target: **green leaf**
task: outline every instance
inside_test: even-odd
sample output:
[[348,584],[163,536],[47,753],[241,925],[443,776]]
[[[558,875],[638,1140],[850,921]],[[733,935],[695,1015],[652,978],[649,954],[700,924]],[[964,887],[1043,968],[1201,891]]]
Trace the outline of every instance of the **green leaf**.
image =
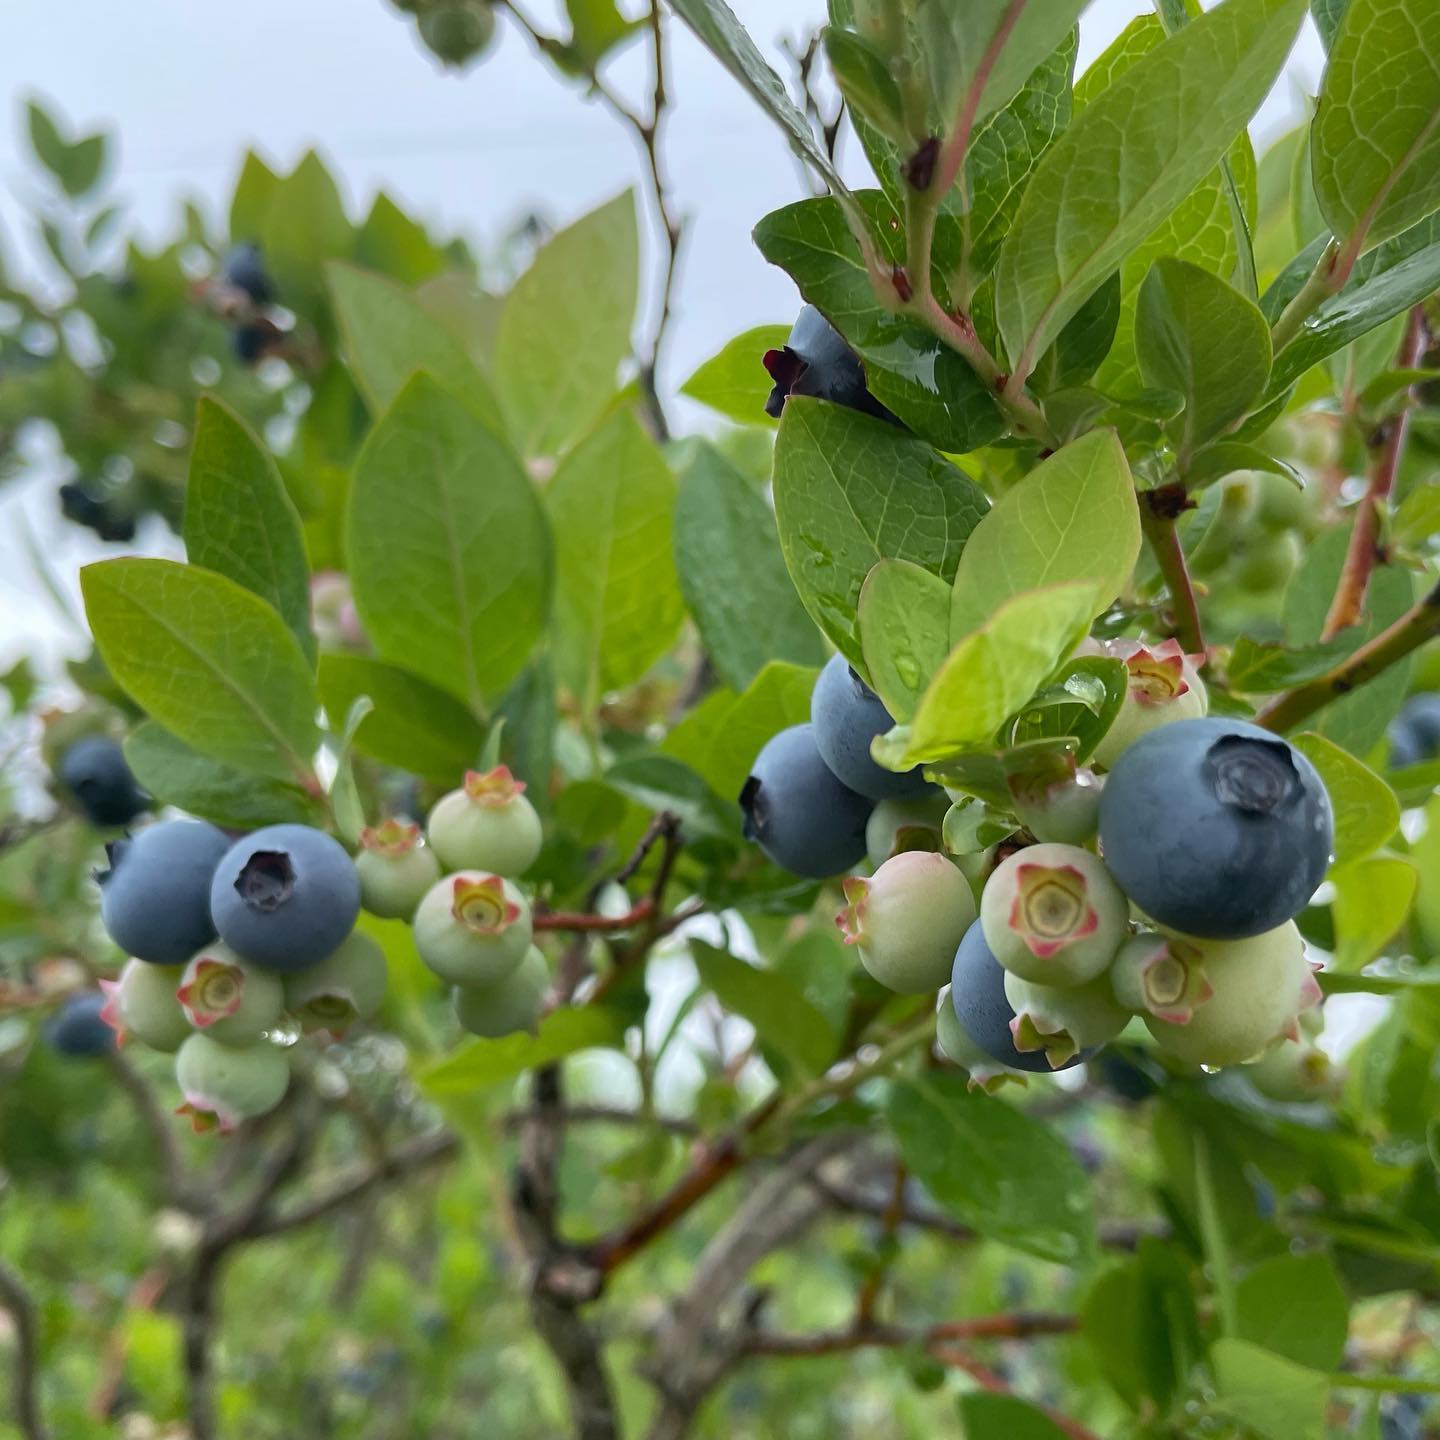
[[67,144],[49,113],[38,102],[30,101],[26,106],[28,137],[35,156],[50,173],[59,179],[64,167]]
[[774,1056],[785,1078],[809,1078],[821,1074],[834,1058],[838,1039],[823,1015],[809,1002],[794,981],[774,971],[758,968],[704,942],[691,940],[688,945],[701,981],[726,1010],[750,1022],[768,1055]]
[[1322,1252],[1300,1255],[1278,1255],[1263,1260],[1241,1278],[1236,1288],[1238,1339],[1251,1341],[1297,1364],[1323,1371],[1340,1368],[1348,1331],[1349,1303],[1331,1260]]
[[877,420],[852,410],[803,397],[791,397],[785,407],[775,453],[774,496],[781,543],[792,581],[811,617],[853,664],[864,665],[856,618],[861,587],[874,564],[884,558],[906,559],[951,582],[964,545],[987,508],[983,494],[969,478],[926,445]]
[[1329,1386],[1327,1377],[1242,1339],[1222,1338],[1213,1343],[1210,1353],[1218,1393],[1217,1406],[1264,1440],[1325,1440],[1325,1410]]
[[278,181],[266,209],[262,233],[257,237],[285,304],[302,312],[322,307],[324,298],[324,267],[326,260],[349,257],[354,246],[354,235],[336,185],[318,154],[309,151],[290,175]]
[[26,106],[29,137],[34,154],[59,183],[65,194],[73,198],[83,196],[95,186],[105,165],[107,141],[103,134],[95,134],[70,143],[63,137],[51,116],[38,103],[31,101]]
[[1011,740],[1019,747],[1040,740],[1073,737],[1076,743],[1073,758],[1077,764],[1087,760],[1118,716],[1128,691],[1129,674],[1122,660],[1107,657],[1085,656],[1070,658],[1026,709],[1017,716]]
[[347,546],[356,607],[379,656],[413,671],[477,709],[518,675],[545,623],[550,604],[551,548],[544,512],[516,458],[464,404],[425,375],[417,375],[404,388],[373,429],[356,463],[347,512]]
[[459,399],[492,430],[504,434],[503,417],[489,381],[477,369],[460,339],[424,308],[414,294],[392,280],[347,264],[331,263],[325,271],[340,332],[343,354],[373,415],[378,417],[392,404],[414,372],[422,370]]
[[[368,215],[357,233],[355,254],[358,265],[370,272],[377,272],[408,286],[417,286],[446,272],[451,262],[445,251],[433,242],[423,226],[408,215],[382,190],[375,197]],[[423,368],[436,369],[433,364],[426,363]]]
[[280,179],[254,151],[247,151],[239,174],[229,210],[228,231],[233,241],[257,240],[262,233],[265,219]]
[[1064,1440],[1064,1431],[1041,1411],[1013,1395],[977,1391],[960,1396],[957,1404],[964,1440],[1029,1440]]
[[1353,249],[1368,248],[1405,230],[1440,206],[1440,8],[1421,0],[1351,0],[1330,49],[1310,133],[1311,174],[1319,206],[1332,232]]
[[1177,259],[1162,259],[1155,262],[1140,290],[1137,312],[1136,345],[1140,371],[1147,387],[1176,390],[1185,397],[1185,408],[1177,435],[1182,461],[1245,413],[1266,385],[1271,363],[1270,329],[1258,307],[1217,276],[1196,265]]
[[610,786],[653,813],[671,810],[679,816],[686,831],[693,836],[737,840],[740,832],[740,812],[736,801],[719,797],[691,767],[668,754],[642,753],[624,757],[608,769],[602,777]]
[[675,481],[661,453],[629,411],[620,411],[564,458],[545,492],[556,548],[555,653],[558,676],[587,709],[595,708],[603,692],[633,684],[671,647],[683,617],[683,606],[671,543],[676,497]]
[[1004,720],[1022,706],[1084,634],[1096,609],[1094,583],[1074,581],[1012,595],[976,630],[967,635],[953,649],[921,699],[896,768],[937,760],[989,743]]
[[864,662],[871,685],[897,723],[910,720],[920,698],[948,653],[951,588],[939,577],[908,560],[882,559],[871,569],[861,589],[857,613]]
[[644,28],[644,20],[628,20],[621,15],[614,0],[566,0],[566,11],[571,24],[571,37],[568,43],[547,50],[551,57],[560,60],[564,67],[573,73],[588,74],[613,50]]
[[1392,838],[1400,822],[1400,805],[1391,787],[1353,755],[1319,734],[1305,733],[1291,738],[1296,747],[1309,758],[1319,772],[1330,797],[1335,818],[1334,864],[1342,865],[1370,854]]
[[[910,427],[942,449],[961,454],[995,441],[1006,429],[992,394],[967,362],[916,321],[887,312],[877,302],[858,247],[837,201],[827,197],[800,201],[765,216],[755,228],[754,239],[763,256],[792,276],[806,301],[815,305],[862,358],[870,391]],[[853,197],[870,218],[881,256],[892,264],[904,263],[904,240],[889,201],[877,191],[864,191]]]
[[1095,613],[1102,612],[1127,584],[1139,553],[1141,534],[1134,485],[1122,446],[1112,430],[1094,431],[1053,454],[1006,492],[979,524],[962,555],[955,575],[949,635],[954,642],[980,625],[1006,599],[1021,592],[1081,579],[1093,582]]
[[244,423],[219,401],[207,396],[199,401],[185,496],[184,539],[189,562],[223,574],[269,603],[280,615],[313,665],[316,646],[310,623],[309,575],[300,518],[272,457]]
[[675,564],[685,599],[716,671],[724,683],[737,690],[744,688],[771,658],[803,665],[821,665],[826,657],[824,643],[791,584],[779,542],[775,514],[758,488],[709,444],[701,443],[681,480],[674,521]]
[[1194,455],[1184,473],[1186,487],[1193,491],[1240,469],[1258,470],[1278,475],[1299,487],[1301,482],[1298,474],[1292,467],[1256,446],[1237,441],[1221,440],[1205,446]]
[[661,744],[664,753],[682,761],[701,776],[715,794],[728,800],[738,796],[758,750],[778,731],[809,720],[811,695],[817,675],[816,669],[775,661],[765,665],[742,695],[727,689],[714,690],[679,722]]
[[1440,484],[1431,483],[1413,490],[1400,504],[1394,515],[1391,530],[1391,538],[1396,544],[1411,545],[1425,544],[1433,536],[1440,533]]
[[346,715],[359,697],[368,695],[375,707],[360,724],[353,740],[357,751],[445,787],[457,786],[466,770],[475,766],[484,740],[484,729],[473,713],[448,693],[404,669],[370,657],[337,653],[322,655],[319,667],[319,688],[322,701],[333,722]]
[[1037,390],[1048,396],[1059,390],[1078,386],[1091,377],[1105,359],[1115,339],[1121,312],[1121,284],[1118,272],[1105,281],[1067,323],[1037,363],[1032,382]]
[[893,1081],[885,1113],[905,1164],[945,1210],[983,1235],[1058,1264],[1077,1264],[1088,1260],[1095,1250],[1095,1227],[1088,1180],[1067,1145],[1043,1125],[998,1099],[968,1090],[965,1076],[933,1072]]
[[550,238],[506,297],[495,337],[494,371],[517,444],[525,454],[555,455],[587,431],[616,391],[620,364],[630,355],[638,285],[638,240],[634,195],[627,190]]
[[908,145],[908,136],[904,122],[904,106],[900,91],[884,57],[863,38],[854,32],[831,25],[823,30],[825,53],[836,82],[853,116],[872,124],[898,145]]
[[124,740],[125,757],[140,784],[159,802],[175,806],[221,826],[246,830],[284,822],[315,824],[319,814],[317,805],[299,788],[223,764],[200,754],[154,721],[144,722]]
[[1303,0],[1227,0],[1135,62],[1084,109],[1038,165],[1002,250],[997,275],[996,311],[1013,367],[1025,374],[1078,308],[1120,262],[1214,168],[1264,98],[1286,58],[1303,13]]
[[977,121],[1010,102],[1034,70],[1063,43],[1089,0],[1049,0],[1043,5],[1017,5],[1011,0],[972,0],[961,6],[942,4],[916,7],[916,43],[928,67],[933,108],[948,126],[962,102]]
[[[351,848],[359,846],[365,825],[365,814],[354,772],[353,749],[355,734],[361,724],[374,711],[374,703],[368,695],[359,695],[351,704],[345,714],[343,725],[335,735],[333,747],[335,771],[329,790],[329,800],[337,831],[341,839]],[[332,733],[336,716],[331,718]]]
[[733,338],[714,356],[699,367],[680,387],[682,393],[740,424],[773,426],[776,422],[766,414],[764,407],[773,383],[762,365],[766,351],[785,347],[790,327],[781,325],[755,327]]
[[1335,931],[1334,968],[1340,971],[1356,971],[1373,961],[1401,928],[1408,917],[1417,892],[1419,876],[1414,863],[1407,858],[1381,854],[1334,868],[1328,877],[1336,889],[1332,907]]
[[[1276,354],[1262,405],[1284,395],[1313,365],[1426,298],[1440,286],[1440,217],[1433,216],[1377,247],[1358,261],[1346,286],[1316,309],[1297,337]],[[1273,324],[1315,266],[1325,243],[1322,237],[1290,263],[1262,297],[1261,310]]]
[[[1378,742],[1405,698],[1414,664],[1408,657],[1364,685],[1326,706],[1307,722],[1309,728],[1362,757]],[[1348,547],[1348,526],[1328,531],[1308,547],[1305,561],[1291,581],[1284,596],[1283,615],[1287,639],[1292,646],[1303,648],[1316,645],[1337,586]],[[1411,574],[1397,566],[1378,566],[1372,577],[1366,601],[1366,619],[1337,636],[1337,659],[1355,650],[1409,609],[1414,600]]]
[[442,1058],[419,1065],[414,1076],[421,1090],[429,1097],[441,1100],[464,1096],[587,1049],[620,1047],[626,1026],[616,1013],[597,1006],[566,1007],[554,1010],[541,1021],[535,1034],[517,1033],[497,1039],[471,1038]]
[[114,679],[138,705],[191,748],[226,765],[289,781],[309,775],[319,740],[314,679],[304,655],[277,613],[266,602],[222,575],[167,560],[128,558],[97,562],[80,570],[86,612],[99,652]]
[[1332,48],[1349,0],[1310,0],[1310,9],[1323,46],[1327,52]]

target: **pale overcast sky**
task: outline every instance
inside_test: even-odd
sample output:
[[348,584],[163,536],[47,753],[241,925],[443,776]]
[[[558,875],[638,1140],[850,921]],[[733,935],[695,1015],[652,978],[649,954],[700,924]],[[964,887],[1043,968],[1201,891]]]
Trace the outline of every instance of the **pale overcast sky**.
[[[641,176],[633,141],[609,116],[535,59],[522,35],[503,22],[497,50],[465,74],[441,71],[388,0],[254,0],[242,7],[198,0],[154,0],[120,6],[110,0],[0,0],[7,91],[0,109],[0,243],[12,259],[28,247],[17,197],[28,185],[22,101],[42,95],[77,129],[111,127],[120,138],[116,189],[132,221],[155,239],[168,234],[181,196],[194,195],[216,215],[227,201],[242,151],[253,145],[276,167],[287,167],[309,146],[321,149],[357,213],[381,185],[435,228],[491,235],[529,206],[563,224]],[[789,320],[797,305],[792,284],[755,252],[748,235],[758,217],[805,194],[797,169],[770,123],[680,25],[674,25],[671,53],[675,107],[666,156],[680,208],[691,221],[664,381],[670,390],[731,336],[754,324]],[[102,547],[55,516],[53,472],[17,482],[0,495],[0,669],[16,657],[19,630],[74,653],[78,646],[37,593],[15,534],[20,507],[65,580]],[[1314,93],[1323,58],[1309,21],[1290,66],[1252,129],[1261,144],[1295,122],[1303,94]],[[824,0],[730,0],[756,39],[779,64],[779,37],[805,34],[824,16]],[[1082,23],[1081,69],[1136,15],[1149,9],[1141,0],[1094,0]],[[616,86],[636,94],[645,69],[637,46],[610,66]],[[553,19],[559,0],[530,0],[539,19]],[[865,167],[852,143],[845,168],[860,179]]]

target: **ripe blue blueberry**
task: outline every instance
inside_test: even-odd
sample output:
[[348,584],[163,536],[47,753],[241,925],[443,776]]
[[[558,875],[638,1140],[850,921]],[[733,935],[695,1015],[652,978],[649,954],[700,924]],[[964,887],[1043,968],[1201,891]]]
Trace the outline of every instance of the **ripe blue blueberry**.
[[74,799],[91,823],[100,826],[121,826],[127,824],[149,807],[149,798],[136,782],[119,744],[105,735],[89,735],[78,740],[66,749],[56,769],[56,777],[60,784]]
[[68,1058],[94,1058],[112,1052],[116,1046],[116,1034],[101,1013],[106,1003],[106,997],[98,991],[80,993],[69,997],[47,1022],[43,1032],[45,1041],[55,1053]]
[[902,774],[883,769],[871,757],[871,740],[891,729],[895,723],[882,702],[855,673],[842,655],[833,655],[819,675],[811,698],[811,718],[818,750],[826,765],[848,787],[873,800],[921,798],[935,792],[918,767]]
[[1180,721],[1145,735],[1120,755],[1101,796],[1100,837],[1107,867],[1131,901],[1162,926],[1209,939],[1239,939],[1279,928],[1303,909],[1324,877],[1334,838],[1331,805],[1321,779],[1307,758],[1284,740],[1253,724],[1218,717]]
[[866,852],[865,829],[873,803],[840,782],[819,756],[812,725],[803,724],[784,729],[768,741],[755,760],[740,795],[745,837],[757,843],[772,861],[795,874],[812,878],[825,878],[852,868]]
[[135,958],[166,966],[184,965],[197,950],[216,938],[210,903],[211,882],[217,864],[231,843],[220,830],[205,822],[185,819],[157,823],[106,846],[110,868],[96,877],[101,887],[101,916],[104,927],[116,945]]
[[814,396],[898,424],[902,423],[871,395],[867,387],[864,366],[850,346],[815,307],[807,304],[801,311],[783,348],[766,352],[762,362],[775,384],[765,406],[766,413],[778,419],[788,395]]
[[297,824],[280,824],[261,829],[232,845],[216,866],[210,893],[211,912],[218,935],[241,957],[260,967],[284,972],[300,970],[319,962],[338,948],[354,927],[360,909],[360,883],[353,861],[335,839],[320,830]]
[[1017,1016],[1006,994],[1006,972],[987,945],[981,923],[977,920],[969,929],[958,947],[953,966],[950,999],[960,1026],[971,1041],[994,1060],[1010,1068],[1035,1073],[1051,1073],[1052,1069],[1065,1069],[1088,1057],[1090,1051],[1082,1052],[1053,1067],[1042,1050],[1023,1052],[1016,1050],[1011,1026]]
[[1401,768],[1436,758],[1440,753],[1440,693],[1428,693],[1410,697],[1389,728],[1390,757],[1388,762],[1392,768]]
[[223,278],[226,284],[244,293],[255,305],[267,305],[274,299],[274,284],[265,266],[259,247],[250,241],[235,246],[226,257],[223,268]]

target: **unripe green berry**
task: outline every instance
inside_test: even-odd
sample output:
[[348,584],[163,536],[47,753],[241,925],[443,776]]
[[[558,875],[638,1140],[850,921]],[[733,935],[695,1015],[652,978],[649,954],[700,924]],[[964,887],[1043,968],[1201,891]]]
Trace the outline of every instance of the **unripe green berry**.
[[941,850],[943,821],[949,802],[942,792],[937,795],[917,800],[887,799],[877,803],[866,825],[867,859],[876,870],[895,854],[913,850]]
[[533,1030],[537,1022],[541,1005],[550,983],[549,967],[542,952],[532,944],[515,971],[495,984],[457,987],[454,993],[455,1012],[461,1026],[473,1035],[494,1038],[520,1031]]
[[537,859],[544,839],[538,814],[523,793],[525,787],[503,765],[485,773],[469,772],[463,787],[447,794],[433,808],[427,822],[427,839],[446,870],[480,870],[513,878],[522,874]]
[[1011,973],[1040,984],[1064,987],[1086,983],[1106,969],[1127,934],[1129,903],[1096,855],[1074,846],[1042,843],[1013,853],[995,869],[984,890],[980,910],[984,938],[995,958]]
[[1273,533],[1257,532],[1246,545],[1239,558],[1234,572],[1235,582],[1241,589],[1254,594],[1266,594],[1281,590],[1297,569],[1304,551],[1300,539],[1293,532]]
[[1280,1037],[1299,1037],[1298,1016],[1320,1000],[1321,992],[1306,958],[1303,938],[1293,921],[1254,937],[1225,942],[1178,935],[1173,940],[1194,947],[1214,994],[1182,1025],[1147,1014],[1144,1021],[1162,1050],[1184,1061],[1213,1068],[1257,1059]]
[[488,3],[465,3],[461,0],[450,3],[443,1],[434,8],[425,10],[418,19],[420,33],[427,47],[448,66],[462,67],[478,57],[489,46],[494,34],[496,24],[493,13]]
[[180,966],[159,966],[131,958],[115,981],[103,980],[99,982],[108,999],[101,1015],[116,1031],[118,1044],[132,1038],[157,1051],[172,1054],[193,1031],[175,994],[185,970]]
[[1174,1024],[1187,1024],[1197,1007],[1210,999],[1214,990],[1206,975],[1200,951],[1190,942],[1171,935],[1144,933],[1123,944],[1110,968],[1109,979],[1116,999],[1130,1014],[1150,1014]]
[[885,862],[870,879],[848,877],[842,886],[849,905],[836,917],[847,944],[857,945],[865,968],[879,983],[901,994],[919,994],[939,990],[950,973],[957,947],[976,915],[975,904],[967,879],[946,857],[932,852],[904,852]]
[[423,842],[419,826],[396,819],[388,819],[378,826],[361,831],[361,851],[354,860],[360,880],[362,905],[370,913],[384,918],[410,920],[424,894],[441,878],[441,864],[434,850]]
[[284,976],[285,1006],[306,1032],[324,1031],[338,1038],[354,1023],[372,1018],[383,1000],[387,982],[387,969],[384,951],[374,939],[357,931],[318,965]]
[[1028,1083],[1024,1074],[1002,1065],[980,1048],[970,1037],[961,1024],[951,1000],[950,985],[939,991],[936,1025],[936,1043],[944,1055],[968,1073],[970,1089],[982,1089],[991,1094],[1010,1080],[1024,1086]]
[[251,1045],[278,1022],[284,1008],[284,990],[279,976],[246,963],[225,943],[217,941],[199,951],[185,967],[176,995],[189,1024],[228,1045]]
[[1297,1103],[1333,1099],[1340,1091],[1344,1072],[1332,1064],[1328,1056],[1308,1039],[1295,1040],[1287,1038],[1269,1050],[1259,1059],[1245,1066],[1244,1073],[1256,1090],[1271,1100],[1283,1103]]
[[1257,497],[1256,520],[1266,531],[1279,532],[1304,529],[1311,518],[1306,493],[1289,478],[1267,471],[1252,473]]
[[195,1032],[181,1046],[176,1057],[176,1077],[184,1099],[177,1112],[190,1115],[196,1133],[211,1130],[230,1131],[243,1120],[266,1114],[281,1102],[289,1083],[290,1069],[285,1050],[266,1042],[240,1047],[225,1045],[205,1033]]
[[1101,974],[1086,983],[1062,988],[1037,984],[1010,973],[1005,978],[1005,996],[1016,1013],[1010,1027],[1015,1047],[1022,1053],[1041,1051],[1053,1068],[1060,1068],[1080,1051],[1103,1045],[1119,1035],[1131,1017],[1116,1000],[1107,975]]
[[1072,762],[1070,772],[1047,782],[1026,783],[1025,777],[1013,776],[1009,783],[1015,814],[1028,831],[1039,841],[1079,845],[1093,837],[1098,827],[1100,786],[1089,772],[1075,774]]
[[510,975],[520,964],[532,940],[531,909],[521,892],[509,881],[497,875],[465,871],[439,881],[422,900],[412,921],[415,944],[424,963],[443,979],[455,985],[493,985]]
[[1133,641],[1111,641],[1106,653],[1125,662],[1127,673],[1127,690],[1120,711],[1093,753],[1095,764],[1110,769],[1125,749],[1140,737],[1165,724],[1208,714],[1208,694],[1192,657],[1185,656],[1176,640],[1169,640],[1161,644],[1148,647]]

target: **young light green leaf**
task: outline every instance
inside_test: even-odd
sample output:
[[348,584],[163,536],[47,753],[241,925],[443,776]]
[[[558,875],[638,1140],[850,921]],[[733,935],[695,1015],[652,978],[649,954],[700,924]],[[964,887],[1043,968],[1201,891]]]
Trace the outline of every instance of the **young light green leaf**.
[[893,1081],[886,1112],[904,1162],[945,1210],[983,1235],[1058,1264],[1076,1264],[1089,1258],[1095,1249],[1095,1223],[1085,1176],[1066,1143],[1038,1122],[995,1097],[969,1091],[964,1076],[929,1072]]
[[303,313],[323,306],[324,284],[323,267],[328,260],[345,258],[353,252],[354,234],[334,179],[319,156],[313,150],[304,155],[291,174],[277,181],[265,211],[261,234],[251,237],[259,241],[267,264],[287,305]]
[[335,738],[334,750],[335,772],[329,790],[330,805],[338,834],[347,845],[355,848],[359,845],[365,825],[365,813],[354,771],[353,748],[356,731],[375,707],[371,697],[361,694],[354,699],[346,712],[343,727]]
[[556,546],[555,651],[558,676],[587,709],[597,706],[602,692],[631,685],[669,648],[684,615],[671,541],[676,499],[675,481],[661,453],[629,411],[620,411],[565,457],[545,492]]
[[1176,425],[1182,468],[1197,447],[1221,433],[1231,421],[1242,416],[1265,387],[1271,364],[1270,328],[1258,307],[1214,274],[1182,259],[1156,260],[1140,289],[1137,312],[1136,344],[1140,373],[1149,388],[1176,390],[1185,397],[1185,410]]
[[382,191],[376,195],[369,212],[356,235],[356,262],[368,272],[379,272],[407,286],[417,286],[445,273],[453,260],[441,246],[431,239],[424,226],[403,211],[389,195]]
[[495,339],[494,373],[519,447],[526,455],[556,455],[588,430],[616,391],[618,368],[630,353],[638,283],[638,237],[634,195],[628,190],[550,238],[506,297]]
[[100,655],[117,683],[152,717],[199,754],[236,768],[288,781],[310,776],[319,738],[314,677],[295,639],[272,606],[228,578],[201,568],[158,559],[127,558],[97,562],[80,571],[86,612]]
[[1323,1440],[1329,1384],[1327,1377],[1246,1340],[1226,1337],[1215,1341],[1209,1350],[1218,1393],[1216,1404],[1221,1411],[1235,1418],[1262,1440]]
[[789,335],[788,325],[757,326],[733,338],[714,356],[699,367],[680,387],[682,393],[740,424],[773,426],[776,422],[766,414],[764,407],[773,383],[764,368],[763,357],[769,350],[783,348]]
[[1011,595],[1066,581],[1092,581],[1097,614],[1126,586],[1138,556],[1141,537],[1134,485],[1123,449],[1113,431],[1093,431],[1051,455],[1002,496],[976,528],[973,543],[967,545],[955,573],[949,637],[953,643],[977,627]]
[[1373,961],[1406,922],[1418,888],[1419,876],[1414,862],[1408,858],[1384,854],[1358,860],[1332,870],[1329,877],[1335,888],[1332,910],[1335,930],[1334,969],[1344,972],[1357,972]]
[[[790,273],[805,299],[816,306],[863,358],[869,390],[907,425],[940,448],[961,454],[999,439],[1005,428],[993,396],[969,364],[919,323],[882,309],[875,298],[861,254],[837,202],[829,197],[801,201],[769,214],[755,227],[754,240],[766,259]],[[879,192],[864,191],[854,197],[869,217],[884,259],[894,264],[903,263],[903,239],[888,201]]]
[[228,233],[237,240],[255,239],[262,233],[265,219],[275,191],[279,184],[279,176],[253,151],[247,151],[232,197],[229,213]]
[[221,573],[268,602],[283,619],[308,659],[314,662],[316,644],[310,623],[309,573],[300,518],[272,457],[244,423],[220,402],[206,395],[199,402],[186,489],[183,534],[190,563]]
[[674,554],[682,591],[716,671],[727,686],[742,690],[771,658],[816,667],[825,661],[825,645],[791,583],[780,546],[775,515],[759,489],[710,445],[702,442],[681,481],[674,522]]
[[356,607],[379,656],[427,678],[477,711],[519,673],[548,616],[551,588],[551,545],[544,513],[518,461],[467,406],[422,373],[406,385],[372,431],[356,463],[347,512],[347,545]]
[[1334,1265],[1325,1253],[1316,1251],[1308,1254],[1286,1254],[1266,1258],[1241,1278],[1236,1288],[1238,1338],[1259,1344],[1297,1364],[1325,1372],[1340,1368],[1348,1330],[1349,1302]]
[[477,369],[463,345],[448,328],[426,310],[412,292],[388,278],[344,263],[331,263],[325,271],[340,332],[344,356],[374,416],[388,408],[413,374],[421,369],[467,405],[490,428],[503,435],[504,420],[489,381]]
[[1357,758],[1322,735],[1306,733],[1291,737],[1292,743],[1314,763],[1329,793],[1335,820],[1334,864],[1342,865],[1370,854],[1392,838],[1400,822],[1400,805],[1392,788]]
[[1026,374],[1068,319],[1116,266],[1217,164],[1265,96],[1286,57],[1303,13],[1305,0],[1227,0],[1156,47],[1110,84],[1047,152],[1030,183],[1002,252],[997,273],[996,311],[1008,352],[1017,371]]
[[1311,171],[1317,202],[1331,230],[1351,257],[1403,231],[1440,207],[1440,8],[1423,0],[1350,0],[1331,47],[1310,132]]
[[124,741],[125,757],[138,781],[155,799],[222,826],[246,830],[286,822],[315,824],[320,815],[316,803],[296,786],[237,769],[200,754],[154,721],[146,721],[136,728]]
[[781,730],[809,720],[811,695],[817,675],[816,669],[776,661],[766,665],[741,695],[724,688],[713,691],[681,720],[660,745],[664,753],[689,765],[722,799],[737,797],[756,755],[766,742]]
[[525,1072],[587,1049],[620,1047],[626,1028],[622,1017],[613,1011],[593,1005],[581,1007],[563,1006],[544,1017],[534,1033],[517,1033],[497,1039],[473,1038],[439,1059],[423,1062],[416,1069],[416,1082],[426,1095],[439,1100],[470,1096],[476,1091],[516,1077]]
[[450,694],[403,668],[366,656],[335,653],[321,656],[319,668],[319,695],[333,723],[346,715],[357,698],[368,694],[375,707],[359,725],[354,740],[356,750],[445,787],[457,786],[466,770],[475,766],[485,732],[473,713]]
[[864,665],[856,618],[861,586],[875,563],[884,557],[910,560],[946,581],[952,580],[966,541],[984,514],[987,502],[976,484],[927,445],[880,421],[851,410],[804,397],[792,397],[786,403],[776,448],[774,494],[781,544],[792,581],[811,617],[853,664]]
[[870,571],[860,591],[857,618],[864,661],[871,685],[896,722],[911,720],[920,698],[948,653],[951,588],[938,576],[908,560],[888,558],[880,560]]
[[968,634],[954,647],[920,700],[901,757],[902,767],[943,758],[990,743],[1003,721],[1020,708],[1079,641],[1097,609],[1095,581],[1075,580],[1011,595],[979,628]]
[[822,1073],[834,1058],[838,1040],[824,1016],[809,1002],[793,981],[776,972],[754,966],[710,945],[693,939],[688,945],[701,981],[725,1009],[751,1023],[761,1044],[786,1073],[787,1078],[809,1078]]

